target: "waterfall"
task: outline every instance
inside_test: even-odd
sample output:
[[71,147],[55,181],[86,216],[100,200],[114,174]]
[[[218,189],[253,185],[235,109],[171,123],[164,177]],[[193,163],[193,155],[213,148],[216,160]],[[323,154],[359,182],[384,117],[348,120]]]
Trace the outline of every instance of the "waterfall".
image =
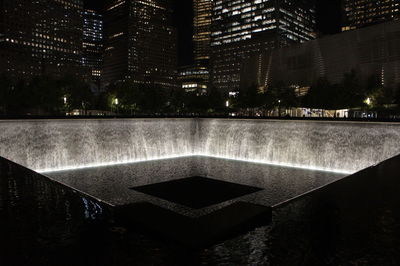
[[199,124],[198,154],[208,156],[273,164],[279,165],[339,172],[346,173],[352,173],[368,167],[400,154],[400,124],[376,123],[308,121],[258,120],[248,120],[200,119]]
[[54,169],[61,169],[132,162],[174,157],[193,154],[191,133],[195,121],[188,119],[181,120],[167,119],[109,119],[105,120],[42,120],[20,121],[0,121],[0,156],[4,157],[36,171],[46,171]]
[[0,121],[0,156],[37,171],[44,171],[135,162],[185,156],[198,155],[312,169],[350,173],[358,171],[400,154],[400,125],[387,123],[335,122],[305,121],[257,120],[207,119],[94,119],[92,120],[24,120]]

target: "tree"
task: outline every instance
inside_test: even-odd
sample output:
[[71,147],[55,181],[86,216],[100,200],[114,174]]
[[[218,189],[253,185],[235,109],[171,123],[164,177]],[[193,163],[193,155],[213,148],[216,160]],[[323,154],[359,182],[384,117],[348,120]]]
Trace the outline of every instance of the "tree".
[[400,105],[400,85],[399,83],[394,94],[394,102],[398,105]]
[[181,87],[180,87],[172,90],[169,97],[169,106],[172,110],[173,112],[180,113],[184,111],[185,110],[186,102],[186,94],[185,90]]
[[156,87],[152,84],[145,84],[147,85],[142,85],[140,88],[140,96],[141,94],[139,105],[143,110],[153,112],[159,112],[163,110],[166,106],[167,100],[167,92],[166,90],[162,88]]
[[325,78],[319,78],[316,83],[311,86],[309,91],[307,95],[303,98],[303,103],[305,107],[320,109],[330,109],[331,105],[337,105],[331,102],[335,100],[334,93],[335,90],[331,83]]
[[219,90],[215,87],[211,87],[207,95],[207,99],[208,107],[211,111],[215,111],[222,110],[224,107],[224,100]]
[[298,106],[299,102],[299,100],[295,92],[295,88],[291,86],[287,86],[282,82],[281,81],[274,84],[265,92],[264,99],[264,103],[266,108],[271,109],[284,107],[285,108],[289,108]]
[[365,99],[368,99],[369,107],[374,108],[380,108],[384,106],[386,104],[391,104],[395,102],[395,94],[391,89],[384,86],[383,87],[382,81],[381,81],[379,76],[375,75],[373,75],[368,79],[367,83],[366,94]]
[[257,85],[254,84],[245,89],[241,89],[239,93],[238,102],[239,107],[244,108],[248,108],[252,109],[254,108],[261,107],[263,103],[263,96],[258,89]]
[[187,93],[186,94],[186,106],[188,110],[192,112],[196,112],[201,113],[206,112],[209,106],[208,100],[206,95],[199,95],[195,92],[189,92]]
[[7,109],[10,101],[11,101],[11,91],[13,87],[12,81],[10,77],[4,73],[0,75],[0,113],[7,113]]
[[363,106],[363,103],[366,98],[366,91],[361,84],[361,82],[355,70],[351,70],[349,73],[345,73],[341,84],[343,92],[341,96],[342,96],[340,100],[342,105],[348,108],[357,107]]
[[62,95],[59,98],[61,99],[65,97],[67,101],[66,105],[67,109],[82,109],[86,110],[91,107],[94,100],[94,95],[90,88],[90,85],[84,82],[73,75],[66,75],[57,81],[57,87],[61,88]]

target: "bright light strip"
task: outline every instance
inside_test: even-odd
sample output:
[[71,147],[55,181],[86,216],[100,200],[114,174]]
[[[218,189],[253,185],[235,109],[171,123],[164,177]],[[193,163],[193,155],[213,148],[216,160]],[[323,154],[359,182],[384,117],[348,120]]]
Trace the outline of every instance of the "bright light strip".
[[45,169],[33,170],[39,173],[45,173],[56,172],[74,170],[92,168],[100,167],[113,166],[119,165],[130,164],[146,162],[162,160],[173,159],[181,158],[186,157],[191,157],[195,155],[189,154],[185,155],[169,156],[163,156],[155,158],[140,159],[128,160],[115,162],[105,162],[88,164],[75,166],[68,166],[56,168],[51,168]]
[[280,162],[267,161],[257,160],[247,159],[237,158],[233,158],[221,156],[199,154],[194,156],[209,157],[219,159],[237,161],[249,163],[262,164],[267,165],[284,167],[302,169],[316,171],[329,172],[343,174],[351,174],[355,173],[355,171],[351,171],[335,169],[324,168],[312,166],[307,166],[303,165],[295,164]]
[[121,165],[128,164],[140,163],[145,162],[162,160],[183,158],[190,157],[206,157],[227,160],[237,161],[251,163],[267,165],[308,170],[317,171],[328,172],[342,174],[351,174],[356,171],[351,171],[335,169],[324,168],[312,166],[308,166],[288,163],[280,162],[267,161],[227,157],[203,154],[183,154],[185,155],[167,156],[160,157],[154,158],[129,160],[117,162],[108,162],[88,164],[84,165],[72,166],[68,166],[59,168],[41,169],[35,171],[39,173],[46,173],[63,171],[83,169],[101,167]]

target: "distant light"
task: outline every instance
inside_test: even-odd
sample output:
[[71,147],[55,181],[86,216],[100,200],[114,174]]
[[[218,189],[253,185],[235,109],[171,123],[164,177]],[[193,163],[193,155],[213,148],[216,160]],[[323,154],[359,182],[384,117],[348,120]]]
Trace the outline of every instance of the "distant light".
[[64,104],[67,104],[67,97],[64,97],[63,100],[64,100]]
[[365,102],[367,105],[371,105],[372,102],[370,98],[368,97],[365,101]]
[[119,103],[118,98],[116,98],[115,101],[115,105],[118,105]]
[[229,107],[229,101],[226,101],[226,107]]

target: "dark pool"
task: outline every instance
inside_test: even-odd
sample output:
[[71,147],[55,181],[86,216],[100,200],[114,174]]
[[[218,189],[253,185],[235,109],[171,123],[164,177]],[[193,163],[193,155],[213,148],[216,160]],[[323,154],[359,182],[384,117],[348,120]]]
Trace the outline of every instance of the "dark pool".
[[[109,197],[105,201],[97,200],[100,194],[86,195],[58,183],[6,160],[0,158],[0,265],[259,265],[400,265],[400,208],[398,172],[399,158],[394,158],[374,168],[368,169],[348,178],[333,178],[334,183],[296,199],[283,203],[273,202],[272,222],[268,225],[253,229],[202,249],[191,249],[159,237],[140,228],[124,227],[113,219],[113,208],[109,203]],[[95,182],[91,180],[80,183],[97,191],[98,186],[92,186]],[[103,189],[103,196],[114,189],[117,184],[113,183]],[[293,174],[293,183],[288,182],[288,187],[302,184],[295,181],[299,174]],[[290,190],[284,195],[292,195]],[[210,170],[213,164],[208,162]],[[236,168],[231,173],[240,171]],[[273,169],[271,172],[283,170]],[[185,176],[192,173],[184,172]],[[98,181],[104,180],[100,176]]]

